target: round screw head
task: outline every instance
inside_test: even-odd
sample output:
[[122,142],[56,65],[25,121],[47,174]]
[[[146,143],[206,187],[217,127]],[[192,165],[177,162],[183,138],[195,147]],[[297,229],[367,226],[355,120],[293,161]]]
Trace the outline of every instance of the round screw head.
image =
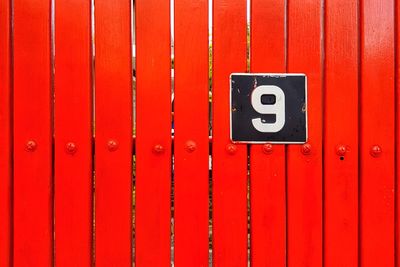
[[228,144],[226,147],[226,149],[227,153],[231,155],[235,154],[237,150],[237,146],[233,144]]
[[262,151],[266,154],[271,154],[273,152],[273,148],[272,144],[264,144],[262,147]]
[[303,145],[301,148],[301,151],[303,155],[310,155],[311,153],[311,145],[308,143],[304,144]]
[[26,149],[28,152],[32,152],[36,150],[37,146],[37,144],[34,140],[31,140],[27,141],[26,145]]
[[185,145],[185,149],[190,153],[195,151],[197,147],[196,143],[194,141],[190,140],[188,141],[187,141]]
[[116,151],[118,148],[118,142],[114,140],[109,140],[107,144],[108,150],[111,152]]
[[67,153],[72,154],[70,155],[75,154],[76,150],[77,150],[76,145],[74,142],[68,142],[66,145],[66,149]]
[[338,145],[336,148],[336,154],[339,156],[344,156],[346,154],[347,150],[345,146],[343,145]]
[[373,145],[370,150],[370,154],[374,157],[379,157],[381,155],[382,151],[381,147],[377,145]]
[[165,150],[163,146],[159,144],[156,144],[153,148],[153,152],[157,154],[160,154],[164,152]]

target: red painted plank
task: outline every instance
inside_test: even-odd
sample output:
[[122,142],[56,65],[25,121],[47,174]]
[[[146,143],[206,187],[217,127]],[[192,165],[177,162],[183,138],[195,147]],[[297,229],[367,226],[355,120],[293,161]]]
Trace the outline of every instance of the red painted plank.
[[322,101],[322,44],[321,40],[323,36],[322,21],[322,1],[318,0],[309,1],[299,0],[291,0],[288,6],[288,72],[303,73],[307,74],[308,136],[308,145],[289,145],[287,153],[287,188],[288,206],[287,210],[288,222],[288,266],[322,266],[322,135],[322,116],[323,112]]
[[[175,10],[174,65],[175,69],[174,74],[175,83],[174,96],[174,136],[175,148],[174,175],[175,197],[174,201],[175,243],[175,266],[208,266],[208,178],[209,143],[208,138],[209,127],[208,120],[208,21],[208,1],[175,0]],[[196,119],[192,118],[195,113]]]
[[170,72],[171,65],[170,60],[170,1],[146,0],[137,0],[136,5],[136,18],[137,92],[136,99],[137,103],[136,144],[136,246],[136,267],[159,266],[170,266],[170,224],[171,170],[171,94],[170,87],[171,83]]
[[92,252],[92,146],[91,117],[92,112],[91,73],[91,50],[90,1],[81,1],[55,0],[55,48],[57,55],[55,59],[55,136],[55,245],[55,266],[91,266]]
[[395,190],[395,205],[396,209],[395,220],[396,225],[395,226],[395,256],[396,267],[400,267],[400,204],[400,192],[399,188],[400,182],[400,174],[399,170],[400,162],[400,102],[400,38],[400,2],[397,0],[395,4],[395,8],[396,12],[395,14],[396,30],[396,38],[395,42],[396,46],[396,82],[396,86],[395,90],[396,94],[396,153],[396,162],[395,169],[396,173]]
[[[250,196],[251,218],[250,222],[251,238],[251,266],[284,266],[286,262],[286,227],[285,152],[285,145],[252,145],[250,149]],[[286,10],[285,1],[261,0],[253,0],[251,4],[251,52],[250,68],[252,72],[270,73],[275,72],[281,73],[286,72],[285,18]]]
[[232,72],[246,72],[246,0],[215,0],[213,4],[213,156],[213,232],[213,266],[247,266],[247,150],[246,145],[237,145],[231,144],[229,137],[229,77]]
[[131,2],[120,0],[111,1],[105,0],[97,0],[95,10],[95,49],[96,53],[95,78],[95,132],[96,136],[95,155],[95,243],[96,266],[131,266],[132,258],[132,133],[133,129],[132,116],[132,73],[131,32]]
[[358,262],[358,89],[358,13],[356,1],[339,0],[326,2],[325,21],[325,50],[324,133],[324,236],[324,257],[325,266],[357,266]]
[[361,205],[360,218],[361,235],[360,258],[362,266],[394,266],[394,150],[395,146],[394,139],[395,128],[394,111],[394,19],[394,0],[379,1],[369,0],[363,0],[361,6],[362,17],[361,40],[361,82],[362,86],[361,95],[361,142],[360,151],[362,159],[360,169],[361,174],[360,201]]
[[0,79],[0,163],[0,266],[11,266],[11,235],[12,227],[11,223],[12,209],[12,143],[12,127],[11,120],[12,116],[11,89],[11,30],[11,1],[1,1],[0,4]]
[[14,141],[14,266],[51,266],[52,262],[53,219],[52,215],[52,155],[51,142],[52,137],[51,128],[51,60],[50,45],[50,0],[14,0]]

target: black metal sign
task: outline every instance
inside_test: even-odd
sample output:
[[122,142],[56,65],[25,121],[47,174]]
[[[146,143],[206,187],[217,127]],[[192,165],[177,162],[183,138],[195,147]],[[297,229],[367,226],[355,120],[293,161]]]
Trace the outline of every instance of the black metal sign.
[[304,74],[257,74],[233,73],[230,78],[231,92],[230,97],[231,109],[230,114],[231,140],[234,142],[257,143],[305,143],[307,140],[307,106],[306,97],[307,79]]

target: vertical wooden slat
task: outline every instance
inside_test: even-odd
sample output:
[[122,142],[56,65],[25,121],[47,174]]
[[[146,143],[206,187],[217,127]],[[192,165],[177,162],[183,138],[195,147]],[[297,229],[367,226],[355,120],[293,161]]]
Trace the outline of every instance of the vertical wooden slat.
[[[286,262],[286,227],[285,150],[285,145],[273,145],[268,151],[268,145],[252,145],[250,149],[250,196],[251,218],[250,222],[251,238],[251,266],[284,266]],[[285,25],[286,7],[285,0],[276,1],[254,0],[251,3],[251,35],[250,66],[251,72],[271,73],[275,72],[280,73],[286,72],[286,41]]]
[[55,50],[57,54],[55,58],[55,194],[55,262],[56,266],[91,266],[92,253],[92,155],[91,116],[92,112],[91,75],[91,52],[90,1],[81,1],[55,0]]
[[307,90],[308,132],[308,145],[289,145],[287,156],[287,164],[288,230],[288,266],[322,266],[322,116],[323,112],[322,101],[322,41],[323,36],[322,11],[322,1],[318,0],[305,1],[301,0],[291,0],[288,6],[288,72],[305,73],[308,81]]
[[175,158],[174,172],[175,186],[175,266],[208,266],[208,174],[209,146],[208,135],[209,129],[208,102],[208,1],[176,0],[175,7],[174,68],[175,88],[174,92]]
[[171,54],[170,39],[170,1],[146,0],[137,0],[136,5],[136,18],[137,92],[136,99],[137,103],[136,142],[136,236],[136,267],[159,266],[170,266],[170,208],[171,186],[171,105],[170,52]]
[[360,216],[361,237],[360,252],[362,266],[394,266],[394,136],[395,131],[394,124],[394,78],[394,0],[379,1],[369,0],[362,0],[361,10],[362,14],[361,43],[361,82],[362,86],[361,97],[361,138],[360,151],[362,159],[360,169],[361,173],[360,200],[361,207]]
[[14,0],[14,7],[14,141],[14,257],[14,266],[51,266],[52,262],[53,217],[52,208],[52,158],[51,103],[51,90],[50,15],[50,0]]
[[358,262],[358,81],[359,70],[358,63],[358,1],[338,0],[325,0],[325,55],[324,140],[324,251],[325,266],[357,266]]
[[131,22],[131,2],[123,0],[110,1],[106,0],[97,0],[95,4],[95,84],[96,88],[95,95],[95,133],[96,137],[95,154],[95,243],[96,266],[131,266],[132,256],[132,121],[132,87]]
[[12,130],[11,117],[12,113],[11,92],[11,30],[11,1],[0,1],[0,88],[0,266],[11,266],[11,231],[12,227],[11,223],[12,209],[11,193],[12,187]]
[[400,1],[396,0],[395,4],[395,8],[396,12],[395,14],[396,40],[395,38],[396,50],[396,86],[395,90],[396,94],[396,101],[395,105],[396,111],[396,156],[395,169],[396,173],[395,190],[395,205],[396,209],[395,220],[396,225],[395,226],[395,259],[396,267],[400,267],[400,192],[399,188],[400,184],[400,130],[400,39]]
[[213,197],[213,266],[247,266],[247,150],[246,145],[239,145],[231,144],[229,137],[229,77],[232,72],[246,72],[246,0],[214,0],[213,5],[213,133],[213,187],[212,191]]

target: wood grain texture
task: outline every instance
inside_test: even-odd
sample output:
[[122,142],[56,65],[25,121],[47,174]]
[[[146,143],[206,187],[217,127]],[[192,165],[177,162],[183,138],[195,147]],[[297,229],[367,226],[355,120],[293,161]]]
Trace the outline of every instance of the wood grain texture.
[[92,175],[92,99],[91,66],[92,62],[91,51],[91,12],[90,1],[68,0],[55,0],[55,49],[57,53],[55,60],[55,126],[55,221],[55,266],[91,266],[92,262]]
[[12,217],[12,131],[12,126],[11,69],[11,1],[1,1],[0,4],[0,87],[0,266],[11,266],[11,260]]
[[[324,130],[324,228],[324,261],[326,266],[357,266],[358,262],[358,135],[358,82],[359,69],[358,62],[359,51],[358,42],[359,27],[358,6],[357,1],[338,0],[338,1],[326,1],[325,22],[325,53]],[[343,154],[337,153],[341,146],[345,148]]]
[[[285,145],[272,145],[272,153],[265,152],[263,145],[251,145],[250,150],[250,199],[251,217],[250,221],[251,241],[251,266],[284,266],[286,262],[286,190]],[[253,0],[251,4],[251,33],[250,68],[251,72],[270,73],[286,73],[286,35],[285,31],[286,25],[286,5],[284,0],[277,1],[267,0]]]
[[174,154],[174,183],[175,189],[174,193],[175,251],[175,266],[208,266],[208,197],[209,187],[208,183],[209,146],[208,133],[209,133],[208,70],[208,1],[175,0],[175,4],[174,69],[174,80],[175,84],[174,93],[174,141],[175,145]]
[[136,142],[136,209],[136,267],[159,266],[170,266],[170,255],[171,249],[170,245],[171,205],[171,132],[171,56],[170,29],[170,1],[146,0],[137,0],[136,5],[136,17],[137,93],[136,97],[137,103]]
[[95,133],[96,137],[95,154],[95,243],[96,266],[131,266],[132,262],[132,133],[133,129],[132,116],[132,75],[131,32],[131,1],[118,0],[114,1],[98,0],[95,7],[95,49],[96,53],[95,78]]
[[[361,0],[362,19],[361,38],[361,82],[362,86],[361,95],[361,136],[360,151],[361,155],[360,198],[361,209],[360,214],[360,241],[360,255],[361,265],[366,267],[373,266],[394,266],[394,181],[395,117],[395,98],[394,83],[395,79],[394,64],[394,0],[377,1]],[[374,155],[372,150],[376,145],[382,152]]]
[[247,266],[247,145],[232,145],[229,136],[229,77],[232,72],[246,72],[246,0],[215,0],[213,4],[213,121],[213,171],[212,175],[213,193],[213,266]]
[[14,7],[14,266],[39,266],[44,267],[51,266],[53,261],[53,199],[52,160],[52,134],[51,111],[52,102],[51,85],[50,12],[50,0],[14,0]]
[[310,153],[306,154],[303,145],[289,145],[287,152],[287,188],[288,206],[287,211],[288,215],[288,266],[322,266],[322,239],[322,186],[323,182],[322,169],[322,140],[323,92],[322,88],[323,68],[322,60],[323,46],[323,16],[322,1],[316,0],[311,1],[291,0],[288,6],[288,73],[306,73],[307,79],[308,143],[312,147]]

